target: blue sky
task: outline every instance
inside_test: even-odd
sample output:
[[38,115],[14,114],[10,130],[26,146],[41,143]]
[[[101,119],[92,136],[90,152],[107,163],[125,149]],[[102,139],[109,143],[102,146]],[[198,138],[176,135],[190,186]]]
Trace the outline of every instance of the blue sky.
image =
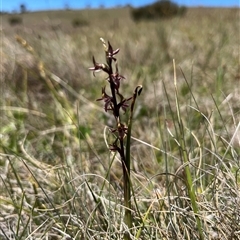
[[[78,9],[83,8],[87,6],[91,6],[92,8],[96,8],[102,5],[106,7],[113,7],[119,5],[123,6],[127,4],[131,4],[133,6],[138,6],[150,4],[156,1],[154,0],[0,0],[0,11],[6,11],[10,12],[14,11],[18,11],[20,4],[25,4],[28,10],[33,11],[39,10],[54,9],[63,9],[66,4],[73,9]],[[173,0],[173,2],[180,4],[178,5],[193,6],[219,7],[240,7],[240,0]]]

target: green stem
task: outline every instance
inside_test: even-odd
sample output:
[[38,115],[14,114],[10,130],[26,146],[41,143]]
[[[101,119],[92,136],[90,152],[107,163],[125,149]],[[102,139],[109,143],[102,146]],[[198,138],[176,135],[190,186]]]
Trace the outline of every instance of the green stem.
[[202,228],[202,224],[198,214],[199,212],[198,206],[196,200],[195,189],[192,180],[192,178],[189,166],[190,161],[187,154],[187,151],[184,133],[184,128],[181,117],[179,104],[178,97],[177,84],[176,71],[175,64],[175,60],[173,60],[174,74],[175,95],[175,96],[177,111],[177,118],[179,127],[179,131],[180,141],[179,140],[180,145],[179,149],[180,153],[183,157],[183,161],[186,165],[184,169],[185,170],[186,178],[186,185],[188,190],[188,194],[190,198],[191,203],[195,217],[200,240],[204,240],[204,236]]
[[[126,155],[124,163],[125,165],[123,169],[124,179],[124,200],[126,209],[125,210],[125,222],[129,228],[130,229],[132,228],[132,224],[131,205],[131,188],[130,169],[131,158],[130,154],[131,152],[130,146],[131,148],[131,138],[132,122],[134,109],[135,101],[138,95],[140,95],[142,88],[142,86],[137,86],[134,92],[131,106],[129,119],[128,124],[127,136],[126,147]],[[125,236],[125,239],[130,239],[129,235]]]

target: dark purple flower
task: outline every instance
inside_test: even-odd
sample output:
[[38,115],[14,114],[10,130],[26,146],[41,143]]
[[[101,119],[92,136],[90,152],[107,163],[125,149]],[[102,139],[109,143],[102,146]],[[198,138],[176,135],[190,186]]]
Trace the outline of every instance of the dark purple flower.
[[[111,73],[111,78],[115,85],[115,90],[116,88],[117,92],[120,86],[120,81],[123,79],[125,79],[125,77],[119,74],[118,69],[117,63],[116,65],[116,73],[112,74]],[[108,79],[109,81],[109,78]]]
[[115,61],[116,61],[116,58],[113,56],[115,55],[121,50],[119,48],[115,50],[114,51],[109,41],[108,42],[108,48],[106,54],[107,52],[107,58],[112,59]]
[[95,60],[94,55],[93,57],[93,63],[94,67],[89,68],[89,70],[93,71],[93,75],[95,76],[95,72],[98,72],[102,70],[108,73],[109,73],[109,67],[105,64],[97,63]]
[[118,123],[117,128],[110,129],[111,132],[113,133],[117,132],[118,133],[118,137],[115,142],[116,142],[116,144],[118,139],[123,140],[127,133],[128,128],[122,123]]
[[129,104],[127,102],[133,98],[131,97],[127,99],[123,99],[119,104],[118,102],[118,106],[119,110],[121,107],[122,109],[124,112],[124,114],[129,106]]
[[109,150],[114,152],[118,151],[119,153],[121,151],[117,144],[116,140],[113,144],[109,144]]
[[105,104],[104,107],[105,111],[107,112],[109,110],[113,110],[113,108],[112,97],[108,95],[105,91],[105,87],[103,87],[102,90],[102,96],[101,98],[96,100],[96,101],[100,101],[103,100]]
[[118,123],[117,129],[118,133],[118,138],[121,140],[123,140],[127,133],[128,128],[123,124],[122,123]]

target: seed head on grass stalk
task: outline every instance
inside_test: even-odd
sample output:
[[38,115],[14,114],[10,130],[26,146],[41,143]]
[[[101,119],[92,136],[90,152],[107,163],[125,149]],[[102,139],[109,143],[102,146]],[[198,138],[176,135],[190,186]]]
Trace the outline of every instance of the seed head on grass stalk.
[[[131,200],[131,192],[130,169],[130,143],[131,137],[132,119],[135,102],[136,98],[141,94],[142,86],[137,86],[132,96],[127,98],[126,99],[120,91],[121,81],[126,78],[119,74],[116,56],[119,53],[120,49],[113,50],[113,49],[109,41],[107,46],[106,42],[101,38],[105,51],[106,63],[97,63],[93,56],[93,67],[88,69],[92,71],[95,77],[95,72],[103,71],[108,75],[106,79],[109,85],[110,89],[109,95],[106,91],[106,86],[102,87],[102,97],[96,100],[104,102],[104,110],[111,113],[114,117],[115,121],[115,127],[110,130],[114,134],[115,138],[114,142],[109,145],[109,150],[114,152],[118,152],[121,158],[124,186],[124,194],[125,216],[124,221],[130,230],[132,227]],[[130,105],[130,112],[128,122],[126,125],[121,118],[121,114],[125,113],[129,107]],[[130,239],[130,234],[125,234],[125,239]],[[113,69],[113,62],[115,66],[115,72]]]

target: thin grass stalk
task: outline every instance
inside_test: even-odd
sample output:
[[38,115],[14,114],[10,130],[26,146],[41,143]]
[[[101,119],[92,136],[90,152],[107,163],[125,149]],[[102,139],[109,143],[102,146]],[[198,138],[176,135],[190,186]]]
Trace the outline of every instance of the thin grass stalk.
[[190,161],[188,157],[187,152],[186,144],[184,135],[184,127],[182,122],[180,110],[179,105],[178,97],[177,84],[176,75],[175,60],[173,60],[174,76],[175,96],[177,111],[177,118],[179,129],[180,138],[179,139],[179,143],[180,145],[179,150],[184,162],[185,166],[184,168],[186,176],[186,184],[191,202],[197,225],[198,232],[199,234],[199,239],[202,240],[204,239],[204,236],[202,228],[202,224],[198,214],[199,214],[199,211],[196,199],[195,191],[195,187],[194,187],[190,170],[189,165]]
[[27,233],[31,218],[32,217],[28,217],[27,222],[25,224],[24,229],[23,227],[22,233],[19,239],[23,239],[23,238],[25,234],[26,233]]
[[144,227],[145,223],[148,219],[149,215],[150,214],[153,207],[154,202],[152,202],[147,211],[144,217],[143,217],[141,226],[139,228],[137,233],[135,237],[137,239],[139,239],[142,231]]
[[20,227],[22,223],[22,219],[21,215],[22,217],[23,207],[25,195],[25,192],[23,191],[21,199],[21,202],[19,208],[18,215],[18,219],[16,229],[16,236],[20,236],[21,235],[20,232]]
[[96,197],[88,182],[86,181],[85,181],[88,188],[93,198],[93,199],[96,204],[95,211],[99,210],[99,212],[102,217],[101,222],[105,224],[105,228],[107,229],[107,224],[108,224],[106,219],[104,217],[105,213],[104,215],[103,205],[101,199]]

